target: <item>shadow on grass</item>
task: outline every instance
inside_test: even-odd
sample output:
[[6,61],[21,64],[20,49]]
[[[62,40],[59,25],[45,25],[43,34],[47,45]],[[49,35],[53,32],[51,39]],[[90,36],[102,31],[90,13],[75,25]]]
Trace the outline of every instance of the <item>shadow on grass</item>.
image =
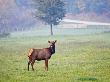
[[99,79],[92,77],[81,77],[83,78],[78,78],[78,80],[83,81],[97,81]]

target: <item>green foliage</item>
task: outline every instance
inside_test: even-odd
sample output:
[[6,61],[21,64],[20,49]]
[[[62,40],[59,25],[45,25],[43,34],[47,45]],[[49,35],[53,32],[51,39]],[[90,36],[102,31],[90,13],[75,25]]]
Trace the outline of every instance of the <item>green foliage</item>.
[[10,35],[10,33],[0,33],[0,38],[6,37]]
[[59,0],[34,0],[35,4],[37,5],[36,8],[39,14],[36,13],[38,17],[50,25],[52,24],[55,25],[59,24],[60,20],[62,20],[62,19],[65,15],[66,12],[65,11],[64,5],[65,6],[63,1]]

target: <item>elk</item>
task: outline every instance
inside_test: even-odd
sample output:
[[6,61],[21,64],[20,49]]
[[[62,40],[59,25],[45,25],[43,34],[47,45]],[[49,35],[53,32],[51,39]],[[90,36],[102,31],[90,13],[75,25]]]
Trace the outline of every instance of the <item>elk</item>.
[[34,70],[33,66],[34,64],[36,59],[37,61],[44,60],[45,62],[45,70],[49,71],[48,70],[48,61],[51,57],[53,53],[54,55],[55,51],[55,43],[58,41],[56,40],[54,41],[48,41],[49,45],[49,47],[41,49],[35,49],[33,48],[29,50],[28,59],[29,57],[28,66],[28,72],[29,70],[29,65],[31,64],[33,72]]

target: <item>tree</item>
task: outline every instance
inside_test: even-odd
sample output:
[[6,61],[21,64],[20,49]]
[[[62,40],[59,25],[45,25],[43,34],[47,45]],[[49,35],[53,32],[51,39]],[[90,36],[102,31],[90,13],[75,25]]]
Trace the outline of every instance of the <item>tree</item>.
[[37,9],[36,16],[37,17],[44,21],[48,24],[50,25],[51,31],[51,35],[53,35],[53,31],[52,28],[53,30],[53,25],[58,25],[59,23],[65,15],[66,11],[65,13],[65,5],[63,1],[59,0],[34,0],[35,8]]
[[0,13],[0,38],[3,37],[8,37],[6,36],[10,35],[9,29],[10,27],[9,28],[8,23],[7,19],[8,21],[8,16],[3,15],[5,14]]

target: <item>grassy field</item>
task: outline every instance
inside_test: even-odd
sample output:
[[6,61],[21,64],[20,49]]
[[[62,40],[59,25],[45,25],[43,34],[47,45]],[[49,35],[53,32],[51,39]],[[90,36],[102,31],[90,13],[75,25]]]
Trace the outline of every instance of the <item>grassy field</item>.
[[[15,35],[13,34],[9,37],[0,39],[0,82],[110,82],[110,34],[109,32],[107,33],[92,34],[76,35],[68,35],[62,36],[64,35],[48,36],[30,36],[24,37],[19,35],[22,34],[23,33],[18,33]],[[44,66],[44,61],[36,61],[35,66],[34,64],[35,71],[33,72],[32,70],[28,71],[27,72],[27,68],[28,56],[27,58],[28,50],[31,48],[40,48],[47,47],[48,45],[48,40],[57,40],[56,48],[56,52],[52,57],[49,62],[49,71],[45,71]]]

